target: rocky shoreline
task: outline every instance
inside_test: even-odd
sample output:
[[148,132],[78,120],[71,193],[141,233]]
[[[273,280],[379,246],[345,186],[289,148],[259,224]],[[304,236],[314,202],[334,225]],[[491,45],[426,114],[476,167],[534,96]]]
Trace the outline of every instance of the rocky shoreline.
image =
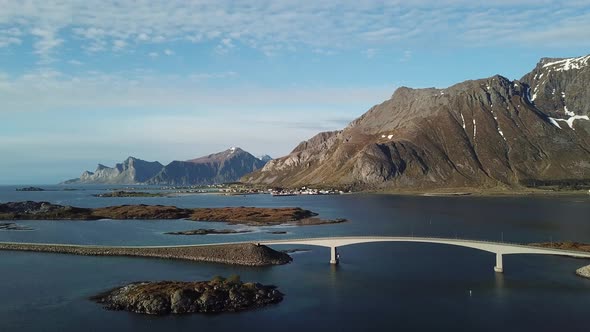
[[552,249],[568,250],[575,251],[590,252],[590,244],[570,241],[566,241],[562,242],[551,242],[535,243],[531,243],[530,246],[535,246]]
[[120,197],[120,198],[131,197],[164,197],[168,195],[161,193],[140,192],[132,191],[112,191],[112,192],[97,194],[91,195],[95,197],[111,198]]
[[212,229],[197,229],[195,230],[180,231],[174,232],[167,232],[163,234],[172,235],[199,235],[220,234],[239,234],[253,232],[249,230],[238,230],[224,229],[220,230]]
[[579,268],[579,269],[576,270],[576,274],[579,276],[590,279],[590,265]]
[[27,226],[22,226],[15,223],[0,223],[0,230],[15,231],[29,231],[34,230],[34,229]]
[[42,252],[91,256],[124,256],[187,260],[193,261],[218,263],[249,266],[266,266],[287,264],[293,260],[288,254],[274,250],[266,246],[247,243],[238,244],[218,245],[162,247],[123,247],[89,246],[45,244],[0,243],[0,250]]
[[256,283],[243,283],[238,276],[233,276],[227,279],[220,277],[214,277],[211,281],[189,282],[170,281],[150,282],[137,282],[105,292],[90,299],[103,305],[106,310],[120,310],[143,314],[156,315],[200,313],[217,313],[242,311],[278,303],[283,300],[283,295],[275,286]]
[[32,192],[45,191],[45,189],[38,187],[26,187],[22,188],[17,188],[16,191],[27,192]]
[[[570,241],[566,241],[562,242],[553,242],[533,243],[529,244],[532,246],[536,246],[545,248],[566,250],[586,252],[590,252],[590,244]],[[590,265],[579,268],[576,270],[576,274],[579,276],[590,279]]]
[[346,221],[345,219],[325,220],[316,217],[317,213],[299,208],[270,208],[248,207],[200,208],[179,208],[174,206],[154,205],[125,205],[96,208],[84,208],[60,205],[44,202],[25,201],[27,202],[12,202],[0,204],[0,220],[88,220],[111,219],[117,220],[140,219],[148,220],[161,219],[186,219],[196,221],[206,221],[227,222],[231,224],[239,224],[257,226],[288,224],[301,225],[314,225],[338,223]]

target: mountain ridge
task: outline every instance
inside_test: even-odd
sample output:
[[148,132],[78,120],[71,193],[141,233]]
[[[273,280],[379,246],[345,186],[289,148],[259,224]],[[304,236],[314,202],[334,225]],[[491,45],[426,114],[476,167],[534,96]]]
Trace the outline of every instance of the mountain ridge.
[[185,161],[174,161],[167,165],[157,174],[145,183],[150,184],[191,185],[200,185],[216,183],[234,182],[238,180],[243,176],[264,166],[265,162],[255,157],[251,154],[237,147],[233,147],[225,151]]
[[320,133],[301,143],[288,155],[271,161],[261,170],[242,178],[247,183],[291,187],[310,185],[319,185],[366,189],[412,189],[423,190],[453,188],[494,188],[513,189],[535,181],[577,180],[590,182],[590,122],[588,118],[590,99],[589,85],[582,82],[590,82],[590,56],[564,59],[542,59],[532,71],[519,80],[512,81],[500,75],[458,83],[444,89],[428,88],[424,89],[398,88],[388,100],[372,107],[342,130]]
[[81,174],[80,178],[68,180],[63,182],[65,184],[88,183],[103,184],[135,184],[143,182],[155,175],[163,166],[162,164],[156,161],[154,162],[149,162],[130,156],[121,163],[118,163],[112,168],[99,163],[95,171],[95,172],[86,171]]
[[185,161],[173,161],[165,166],[156,161],[150,162],[133,157],[129,157],[121,163],[117,163],[114,167],[109,167],[99,163],[94,172],[84,171],[80,177],[62,182],[62,184],[119,184],[126,185],[149,184],[172,185],[203,185],[237,181],[242,176],[249,172],[261,168],[266,162],[237,147],[233,147],[227,150]]

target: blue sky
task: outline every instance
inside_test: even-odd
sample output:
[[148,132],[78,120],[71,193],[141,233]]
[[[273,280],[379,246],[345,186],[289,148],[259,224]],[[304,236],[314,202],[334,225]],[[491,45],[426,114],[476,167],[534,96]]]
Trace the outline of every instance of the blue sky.
[[78,176],[85,169],[93,170],[98,162],[111,165],[131,155],[164,163],[192,158],[237,145],[255,154],[286,155],[296,144],[320,131],[340,129],[374,105],[388,98],[398,86],[445,87],[458,82],[500,74],[515,80],[532,69],[541,57],[570,57],[590,54],[590,1],[516,0],[485,1],[449,0],[381,1],[227,1],[223,0],[109,1],[34,1],[0,0],[0,184],[51,183]]

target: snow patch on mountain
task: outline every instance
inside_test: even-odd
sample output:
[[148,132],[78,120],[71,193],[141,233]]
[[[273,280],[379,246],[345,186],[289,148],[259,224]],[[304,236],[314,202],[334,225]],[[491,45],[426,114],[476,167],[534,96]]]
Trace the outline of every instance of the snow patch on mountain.
[[551,67],[551,70],[560,71],[566,71],[574,69],[580,69],[588,65],[590,61],[590,55],[581,57],[564,59],[547,63],[543,65],[543,68],[547,68]]

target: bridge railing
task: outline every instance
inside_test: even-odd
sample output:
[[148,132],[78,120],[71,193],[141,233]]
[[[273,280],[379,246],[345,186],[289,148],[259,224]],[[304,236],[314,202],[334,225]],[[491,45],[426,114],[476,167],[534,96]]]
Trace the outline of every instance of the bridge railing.
[[506,245],[529,249],[552,250],[552,251],[575,254],[586,254],[590,255],[590,252],[543,247],[514,242],[485,240],[464,238],[457,237],[453,238],[426,236],[398,236],[368,235],[352,236],[349,235],[345,236],[323,237],[311,237],[313,236],[275,240],[268,240],[258,241],[261,243],[270,242],[274,243],[303,241],[316,240],[318,241],[340,239],[390,239],[392,238],[425,240],[442,241],[454,241],[466,243],[478,243],[485,244]]
[[[484,239],[476,239],[457,237],[450,238],[450,237],[417,236],[397,236],[393,235],[389,236],[381,235],[361,235],[357,236],[353,235],[348,235],[344,236],[320,237],[306,236],[308,237],[287,238],[275,240],[260,240],[259,243],[270,242],[290,242],[295,241],[318,240],[349,239],[370,239],[378,238],[388,239],[392,238],[415,239],[447,240],[450,240],[464,242],[488,243],[497,244],[503,244],[520,246],[527,247],[538,248],[540,247],[530,246],[524,244],[516,242],[483,240]],[[251,241],[243,241],[246,242],[253,242]]]

